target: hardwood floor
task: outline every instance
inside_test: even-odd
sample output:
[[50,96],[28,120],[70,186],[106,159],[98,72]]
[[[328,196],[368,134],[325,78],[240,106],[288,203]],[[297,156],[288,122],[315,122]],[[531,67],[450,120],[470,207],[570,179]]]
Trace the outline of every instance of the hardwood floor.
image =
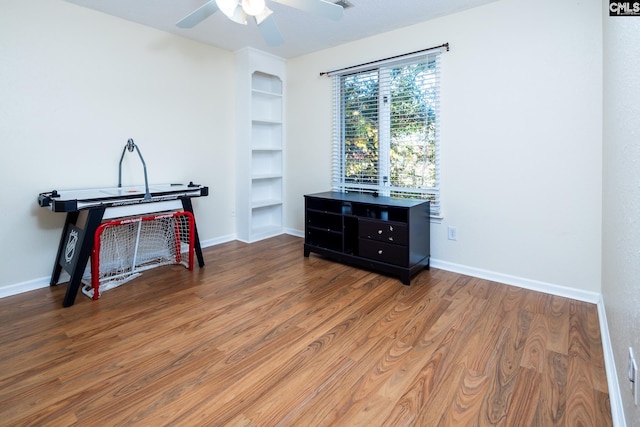
[[250,245],[235,241],[204,250],[206,266],[193,272],[174,266],[147,271],[142,277],[105,293],[98,302],[78,294],[74,307],[61,308],[65,285],[0,299],[0,425],[76,425],[378,426],[607,426],[612,424],[596,306],[435,269],[422,271],[408,288],[395,279],[331,262],[314,255],[304,259],[301,238],[281,236]]

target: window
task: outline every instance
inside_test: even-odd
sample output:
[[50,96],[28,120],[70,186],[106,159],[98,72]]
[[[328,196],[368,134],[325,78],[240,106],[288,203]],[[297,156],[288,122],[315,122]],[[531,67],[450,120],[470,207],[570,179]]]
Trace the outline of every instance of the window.
[[439,123],[439,67],[440,49],[413,56],[371,64],[346,71],[333,73],[334,119],[334,136],[332,184],[335,191],[366,192],[389,196],[427,199],[431,201],[431,215],[437,218],[440,214]]

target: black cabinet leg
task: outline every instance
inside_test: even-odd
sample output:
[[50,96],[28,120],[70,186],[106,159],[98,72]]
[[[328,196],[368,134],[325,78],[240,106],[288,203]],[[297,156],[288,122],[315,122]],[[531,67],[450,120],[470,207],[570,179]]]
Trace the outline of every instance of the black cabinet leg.
[[409,273],[401,273],[400,278],[401,281],[404,285],[409,286],[410,286],[411,280],[411,274]]

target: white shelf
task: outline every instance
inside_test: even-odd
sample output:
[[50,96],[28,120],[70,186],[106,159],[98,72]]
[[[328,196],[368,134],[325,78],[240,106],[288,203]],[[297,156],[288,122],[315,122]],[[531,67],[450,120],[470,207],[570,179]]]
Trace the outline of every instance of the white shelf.
[[278,151],[256,150],[252,150],[251,157],[252,166],[251,171],[251,177],[260,176],[273,176],[275,175],[282,176],[283,164],[282,158],[284,153],[280,150]]
[[253,235],[258,235],[263,238],[282,233],[282,204],[271,205],[260,207],[253,209],[254,220],[252,222],[252,226],[251,230]]
[[281,152],[284,150],[280,147],[274,146],[270,147],[264,146],[266,147],[254,147],[252,148],[252,152]]
[[284,84],[285,62],[279,58],[249,48],[239,51],[237,55],[239,79],[237,112],[239,116],[237,182],[238,187],[237,204],[237,233],[240,240],[251,242],[283,233],[283,207],[284,131]]
[[259,92],[282,95],[283,91],[283,84],[282,80],[278,78],[274,79],[275,75],[260,71],[254,71],[251,76],[252,90],[256,92]]
[[279,173],[274,173],[272,174],[252,175],[252,180],[256,181],[260,180],[277,179],[281,179],[282,175]]
[[263,200],[253,201],[252,210],[257,210],[262,209],[268,207],[281,206],[282,204],[282,200],[278,199],[267,199]]
[[279,120],[268,119],[262,118],[264,119],[253,119],[252,122],[255,125],[274,126],[281,125],[283,121]]
[[276,76],[257,71],[252,74],[252,89],[251,93],[252,99],[252,120],[269,123],[281,123],[283,110],[282,81]]
[[282,203],[282,177],[267,177],[260,179],[253,179],[251,185],[251,204],[252,208],[280,203]]
[[262,96],[277,99],[282,99],[283,96],[282,93],[279,93],[262,90],[256,89],[252,89],[252,94],[256,96]]

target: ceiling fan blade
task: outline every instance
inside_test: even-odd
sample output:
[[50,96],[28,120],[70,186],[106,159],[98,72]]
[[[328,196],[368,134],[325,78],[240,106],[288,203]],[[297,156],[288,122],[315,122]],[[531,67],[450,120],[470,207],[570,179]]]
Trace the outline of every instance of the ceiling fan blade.
[[269,46],[277,46],[282,44],[284,40],[276,23],[270,13],[265,17],[261,18],[257,16],[255,17],[258,25],[258,29]]
[[304,11],[334,20],[339,20],[342,18],[344,11],[343,7],[326,0],[272,0],[272,1]]
[[215,0],[210,0],[194,11],[176,23],[176,26],[180,28],[192,28],[219,10]]

